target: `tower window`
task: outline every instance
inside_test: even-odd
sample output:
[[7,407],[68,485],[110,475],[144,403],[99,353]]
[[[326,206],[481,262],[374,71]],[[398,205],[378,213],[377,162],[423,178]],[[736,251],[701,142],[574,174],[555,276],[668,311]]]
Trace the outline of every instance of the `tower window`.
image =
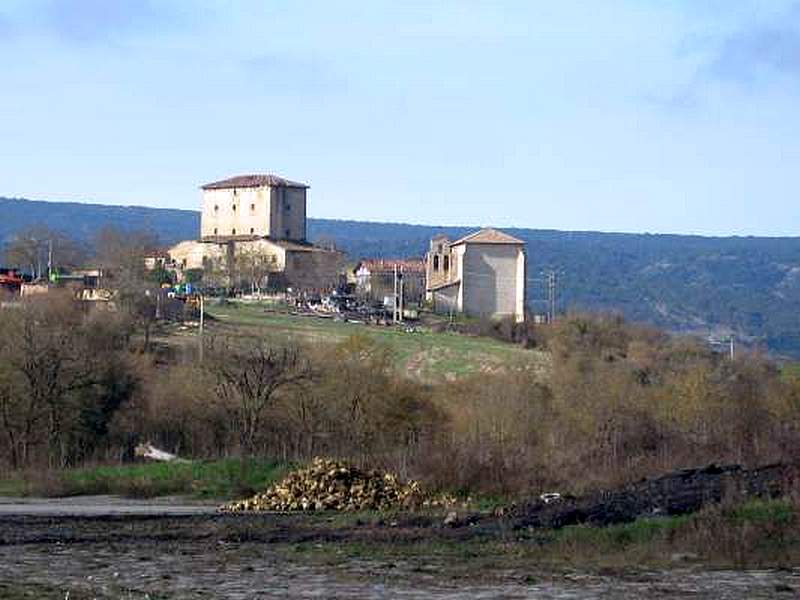
[[254,234],[254,228],[250,228],[250,234]]
[[290,238],[290,229],[286,229],[285,232],[285,236],[286,238]]
[[215,214],[217,211],[218,213],[219,207],[218,205],[214,205],[214,210]]
[[443,261],[443,270],[445,271],[449,271],[450,264],[449,263],[449,256],[444,256]]
[[433,260],[433,269],[434,271],[438,271],[439,269],[439,257],[438,255],[434,255]]
[[232,235],[236,235],[236,230],[234,227],[232,230]]
[[232,206],[232,210],[235,212],[237,208],[235,204]]
[[216,235],[218,234],[218,228],[214,228],[213,232],[215,236]]
[[255,204],[250,204],[250,208],[251,212],[254,212],[255,210]]

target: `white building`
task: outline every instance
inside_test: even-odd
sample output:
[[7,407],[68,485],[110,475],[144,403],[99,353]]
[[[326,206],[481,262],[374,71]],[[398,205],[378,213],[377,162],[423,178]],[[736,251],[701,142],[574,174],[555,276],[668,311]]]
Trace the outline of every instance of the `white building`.
[[499,318],[512,317],[518,322],[524,321],[526,296],[526,258],[524,242],[495,229],[483,229],[453,242],[442,236],[432,238],[426,266],[426,298],[438,313],[462,313],[477,317]]

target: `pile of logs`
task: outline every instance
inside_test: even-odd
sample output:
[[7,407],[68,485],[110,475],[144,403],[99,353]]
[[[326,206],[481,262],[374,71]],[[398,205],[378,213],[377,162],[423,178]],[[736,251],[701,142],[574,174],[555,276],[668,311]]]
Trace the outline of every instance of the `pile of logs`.
[[251,498],[232,502],[221,507],[222,511],[231,512],[254,511],[311,511],[330,510],[343,511],[407,509],[423,506],[446,506],[452,499],[444,496],[432,498],[424,494],[419,483],[415,481],[402,482],[395,474],[363,470],[339,461],[316,457],[309,466],[290,473],[285,479]]

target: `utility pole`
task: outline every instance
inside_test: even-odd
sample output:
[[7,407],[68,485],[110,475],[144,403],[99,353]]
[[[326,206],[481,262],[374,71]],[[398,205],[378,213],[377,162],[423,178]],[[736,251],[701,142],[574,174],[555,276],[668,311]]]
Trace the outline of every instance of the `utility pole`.
[[551,323],[555,322],[557,301],[557,287],[556,272],[552,270],[547,273],[548,303],[548,322]]
[[161,299],[162,291],[160,287],[156,291],[156,300],[155,319],[159,321],[162,317],[161,304]]
[[199,305],[200,309],[199,326],[199,359],[201,363],[203,362],[204,342],[204,298],[202,292],[199,295]]
[[52,281],[53,265],[53,243],[51,238],[48,242],[48,265],[47,263],[48,271],[48,281]]
[[401,268],[399,278],[399,321],[403,322],[404,318],[404,271],[402,265]]
[[397,264],[395,263],[393,270],[393,301],[392,305],[393,315],[393,322],[397,323],[398,319],[397,316],[398,294],[398,281]]

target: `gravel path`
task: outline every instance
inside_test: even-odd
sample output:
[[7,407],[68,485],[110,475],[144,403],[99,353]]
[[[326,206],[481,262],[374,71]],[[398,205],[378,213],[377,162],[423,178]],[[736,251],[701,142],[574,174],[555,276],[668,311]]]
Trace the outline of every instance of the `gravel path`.
[[41,516],[64,517],[95,517],[129,515],[156,516],[207,515],[216,513],[217,503],[203,502],[180,497],[164,497],[152,499],[132,499],[103,495],[65,498],[20,498],[10,497],[0,498],[0,516]]

